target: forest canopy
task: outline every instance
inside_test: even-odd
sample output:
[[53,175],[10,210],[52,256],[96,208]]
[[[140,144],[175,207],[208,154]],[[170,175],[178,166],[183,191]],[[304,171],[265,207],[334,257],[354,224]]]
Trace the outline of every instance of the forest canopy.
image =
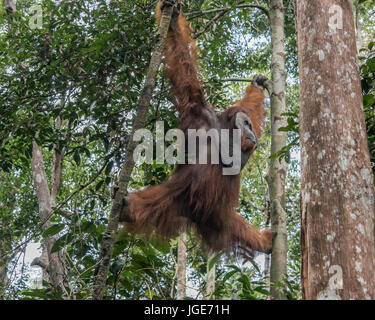
[[[118,221],[120,196],[164,183],[175,169],[173,164],[157,162],[154,153],[151,163],[133,163],[133,136],[136,129],[146,129],[157,139],[157,123],[163,121],[164,133],[179,126],[178,100],[171,93],[162,50],[172,13],[158,24],[155,19],[156,0],[112,1],[105,0],[59,1],[3,0],[0,10],[0,297],[5,300],[34,299],[52,300],[63,299],[149,300],[182,299],[256,300],[273,299],[375,299],[374,287],[367,290],[365,282],[375,284],[373,263],[355,252],[368,249],[368,259],[374,256],[374,194],[373,175],[375,168],[375,8],[373,0],[354,0],[330,12],[335,0],[298,0],[220,1],[212,0],[178,1],[193,31],[192,38],[197,42],[199,62],[198,74],[208,104],[218,113],[223,112],[242,96],[255,75],[263,74],[271,81],[264,101],[266,112],[262,136],[257,142],[257,148],[242,171],[237,212],[250,224],[261,230],[271,228],[274,234],[272,255],[260,253],[246,260],[236,253],[224,250],[212,253],[189,228],[176,237],[164,242],[156,236],[131,235]],[[326,24],[333,17],[344,19],[341,28],[328,39],[323,37]],[[307,258],[320,267],[309,272],[323,276],[320,285],[307,277]],[[343,287],[323,287],[332,280],[332,274],[342,276]],[[345,249],[344,244],[354,243],[348,234],[355,236],[367,247]],[[320,166],[327,175],[322,177],[323,182],[314,184],[321,175]],[[332,251],[337,252],[336,258],[325,254]]]

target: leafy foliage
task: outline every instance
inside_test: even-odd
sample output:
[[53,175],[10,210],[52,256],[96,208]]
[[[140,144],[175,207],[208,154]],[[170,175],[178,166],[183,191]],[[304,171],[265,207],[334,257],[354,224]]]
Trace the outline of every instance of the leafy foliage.
[[[41,29],[31,29],[29,24],[32,13],[28,10],[35,1],[17,0],[17,12],[11,19],[0,7],[0,110],[0,272],[5,267],[7,282],[0,278],[0,297],[11,299],[91,299],[100,245],[108,222],[107,218],[111,205],[110,191],[122,166],[139,96],[156,38],[153,8],[156,2],[152,0],[114,1],[99,0],[69,1],[42,0],[43,23]],[[233,0],[184,1],[183,9],[194,27],[200,49],[201,73],[208,100],[220,112],[241,95],[247,83],[226,81],[230,78],[249,78],[256,73],[268,74],[271,60],[269,22],[263,11],[254,8],[238,9],[235,5],[253,2]],[[289,299],[300,299],[299,190],[298,75],[293,3],[287,0],[285,4],[288,89],[286,93],[288,125],[281,131],[288,131],[288,146],[278,154],[270,155],[270,124],[267,120],[265,133],[250,166],[243,171],[239,212],[256,226],[266,227],[269,207],[267,176],[269,157],[280,157],[290,162],[285,193],[288,233],[288,277],[283,281],[287,289],[284,294]],[[133,238],[122,228],[118,233],[110,266],[105,295],[105,299],[176,299],[176,241],[161,243],[154,239]],[[188,234],[187,257],[187,299],[202,299],[206,285],[207,264],[216,266],[216,290],[214,294],[217,299],[266,299],[269,294],[262,256],[243,266],[234,256],[220,255],[208,262],[206,253],[193,234]],[[51,186],[54,152],[64,152],[62,182],[50,221],[53,226],[42,232],[30,163],[33,138],[41,146],[48,180]],[[65,292],[57,291],[47,280],[34,284],[35,275],[22,260],[30,242],[42,244],[50,236],[56,240],[51,252],[63,252],[66,258]],[[373,164],[375,160],[374,42],[370,42],[367,49],[362,51],[361,70],[369,143]],[[177,126],[177,116],[164,79],[160,75],[148,114],[147,128],[155,132],[156,121],[163,120],[166,131]],[[135,190],[164,181],[174,168],[166,164],[136,165],[131,178],[130,189]],[[231,6],[220,18],[215,20],[218,10]],[[371,10],[367,1],[361,1],[362,9]],[[370,30],[372,20],[367,18],[364,28]],[[259,5],[267,6],[269,2],[260,0]]]
[[368,141],[373,171],[375,171],[375,104],[375,42],[370,42],[367,47],[361,50],[361,57],[360,55],[361,67],[360,67],[362,78],[363,104],[365,113],[365,117],[367,129]]

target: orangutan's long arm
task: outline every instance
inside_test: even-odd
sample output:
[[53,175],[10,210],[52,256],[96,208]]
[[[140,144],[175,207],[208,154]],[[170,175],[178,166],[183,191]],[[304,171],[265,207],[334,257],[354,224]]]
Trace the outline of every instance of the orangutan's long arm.
[[[205,100],[201,82],[198,75],[198,66],[197,49],[195,41],[191,35],[192,31],[187,20],[179,10],[175,7],[172,17],[164,53],[165,74],[171,85],[171,95],[176,101],[177,108],[181,117],[181,122],[185,127],[201,126],[202,122],[209,122],[210,112]],[[156,9],[157,21],[160,19],[162,2],[159,2]]]

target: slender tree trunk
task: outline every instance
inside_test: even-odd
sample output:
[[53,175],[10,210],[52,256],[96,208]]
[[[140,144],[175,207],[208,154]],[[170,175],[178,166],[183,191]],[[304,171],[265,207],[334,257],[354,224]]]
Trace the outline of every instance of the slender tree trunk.
[[[62,148],[59,144],[55,144],[54,147],[52,167],[53,168],[52,172],[51,183],[51,206],[54,207],[56,206],[56,200],[59,188],[60,188],[61,182],[62,171],[64,154],[65,154],[65,148]],[[55,124],[57,129],[60,130],[62,126],[62,119],[58,116],[55,122]],[[70,130],[70,122],[68,122],[68,131]],[[68,132],[67,141],[69,139],[70,135]]]
[[40,258],[41,260],[41,265],[40,265],[42,269],[42,283],[44,281],[48,283],[51,281],[48,273],[45,266],[48,266],[49,262],[48,253],[48,248],[44,243],[42,246],[42,254]]
[[186,296],[186,257],[187,245],[186,247],[187,239],[187,235],[186,231],[180,234],[178,242],[178,247],[177,268],[177,300],[183,300]]
[[[98,267],[96,270],[93,295],[93,300],[99,300],[103,299],[106,281],[113,249],[114,240],[118,225],[119,214],[122,206],[123,200],[127,193],[127,188],[134,165],[133,153],[136,147],[136,143],[130,138],[127,148],[124,163],[119,178],[119,188],[116,193],[110,214],[107,229],[102,240]],[[144,127],[145,121],[153,90],[155,86],[155,81],[158,70],[160,66],[164,49],[172,12],[172,7],[166,7],[163,11],[162,17],[159,26],[159,31],[160,37],[152,56],[146,78],[145,85],[140,97],[137,107],[137,111],[131,135],[132,138],[135,131]]]
[[3,0],[4,7],[6,11],[8,14],[12,14],[16,12],[16,4],[14,0]]
[[[4,235],[7,228],[6,223],[7,222],[2,219],[0,221],[0,301],[1,299],[2,301],[4,292],[8,283],[8,277],[7,277],[9,258],[7,252],[8,251],[7,242],[12,242],[12,238],[11,237],[7,237]],[[5,203],[0,203],[0,212],[5,209]],[[0,183],[1,185],[2,174],[2,170],[0,167]]]
[[[37,196],[39,208],[39,215],[42,222],[44,222],[42,229],[45,230],[53,225],[49,220],[53,209],[56,205],[56,200],[59,189],[61,185],[61,180],[63,161],[65,151],[65,147],[63,148],[59,145],[54,145],[53,159],[52,164],[51,190],[49,189],[43,159],[42,150],[34,140],[33,145],[33,153],[31,161],[32,169],[34,180],[34,185],[37,191]],[[42,281],[51,282],[55,289],[60,289],[66,293],[66,288],[70,286],[64,279],[66,273],[65,266],[65,254],[63,250],[55,253],[50,253],[55,241],[54,237],[46,237],[42,244],[42,256],[34,259],[31,265],[36,265],[42,267]],[[62,119],[58,116],[55,122],[58,131],[62,126]],[[67,134],[66,140],[70,139],[70,133]],[[68,122],[68,129],[70,129],[70,122]]]
[[[287,112],[285,102],[285,83],[286,79],[284,39],[285,39],[284,28],[284,9],[282,0],[272,0],[270,6],[271,42],[272,40],[272,86],[273,86],[271,98],[271,129],[272,133],[271,144],[271,154],[274,154],[281,150],[286,144],[287,138],[287,132],[279,132],[279,127],[286,127],[286,118],[281,114]],[[275,286],[281,282],[286,274],[287,252],[287,238],[286,225],[285,202],[285,180],[287,168],[286,162],[277,158],[272,158],[270,162],[270,167],[268,177],[271,206],[271,218],[272,230],[275,235],[273,242],[273,248],[271,260],[270,280],[271,282],[271,299],[283,299],[282,289],[279,285]]]
[[[54,145],[53,159],[52,164],[51,188],[50,200],[51,208],[56,207],[56,202],[57,194],[61,184],[62,169],[65,150],[65,148],[61,149],[61,145]],[[42,262],[39,264],[42,268],[42,280],[46,282],[50,282],[51,280],[49,275],[48,270],[45,266],[49,266],[49,261],[48,246],[46,243],[42,243],[42,256],[36,261],[34,259],[33,263],[38,266],[37,261],[40,261]],[[57,129],[61,129],[62,125],[62,119],[58,116],[55,122]],[[65,261],[65,256],[63,252],[59,252],[60,260],[62,259],[62,265]],[[69,133],[67,138],[69,140]],[[70,127],[70,125],[67,126]]]
[[[265,281],[267,285],[267,289],[270,290],[270,269],[271,257],[270,255],[266,255],[265,257],[264,266],[264,271]],[[266,223],[266,227],[268,228],[270,224],[270,210],[269,205],[266,209],[267,218]],[[265,203],[269,203],[269,200],[268,202]]]
[[215,296],[214,298],[213,294],[215,290],[216,272],[216,264],[213,264],[210,268],[210,264],[212,264],[212,259],[216,258],[215,257],[215,253],[214,252],[210,252],[207,259],[207,280],[206,291],[205,293],[206,299],[215,299]]
[[356,10],[355,13],[355,20],[356,34],[356,38],[357,50],[358,54],[362,46],[361,27],[360,16],[359,9],[360,3],[359,5],[359,0],[356,0],[355,5]]
[[6,239],[0,239],[0,300],[4,299],[3,298],[3,294],[8,283],[7,270],[8,272],[8,265],[9,261],[7,256],[3,256],[7,250],[6,241]]
[[[38,201],[40,220],[43,222],[42,229],[46,230],[52,226],[52,224],[49,220],[52,212],[52,206],[53,202],[48,185],[46,172],[45,171],[41,148],[40,148],[34,140],[33,145],[33,150],[31,163],[35,187]],[[62,292],[65,292],[64,277],[65,271],[62,252],[50,253],[55,241],[54,237],[46,237],[43,244],[48,254],[48,263],[45,267],[44,271],[48,272],[48,275],[54,288]]]
[[359,71],[356,63],[357,59],[356,40],[351,1],[321,0],[296,0],[300,82],[300,127],[302,178],[301,182],[302,260],[302,283],[304,299],[375,299],[374,188],[366,134],[366,128],[363,110]]

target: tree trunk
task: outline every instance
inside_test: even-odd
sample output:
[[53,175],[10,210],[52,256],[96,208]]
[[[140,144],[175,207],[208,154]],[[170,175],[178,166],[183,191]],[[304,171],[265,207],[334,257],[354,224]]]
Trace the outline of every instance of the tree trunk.
[[[6,231],[9,227],[7,226],[7,222],[3,217],[0,221],[0,300],[4,299],[4,293],[8,284],[8,279],[7,275],[8,271],[8,265],[10,261],[8,253],[9,249],[6,242],[12,243],[12,239],[11,235],[6,236]],[[0,202],[0,212],[5,212],[7,204]],[[0,185],[2,180],[2,170],[0,167]]]
[[207,259],[207,278],[206,291],[205,293],[206,299],[216,299],[213,295],[214,291],[215,291],[216,271],[216,266],[215,262],[210,268],[210,264],[212,264],[212,259],[216,258],[215,257],[215,253],[214,252],[210,252]]
[[178,242],[178,247],[177,268],[177,300],[183,300],[186,296],[186,257],[187,245],[186,247],[187,239],[187,235],[186,231],[180,234]]
[[3,0],[4,7],[6,11],[8,14],[12,14],[16,12],[16,5],[15,1],[11,0]]
[[[272,44],[272,83],[271,108],[271,130],[272,134],[271,141],[271,154],[277,153],[286,145],[287,137],[287,132],[280,132],[279,128],[286,126],[287,122],[285,117],[280,114],[287,112],[285,102],[285,89],[286,73],[285,69],[284,28],[284,9],[282,0],[272,0],[270,7],[271,38]],[[286,274],[287,252],[287,238],[286,225],[285,202],[285,180],[287,168],[285,161],[273,157],[270,161],[270,166],[268,178],[271,206],[271,218],[272,230],[275,235],[273,242],[273,248],[271,260],[270,280],[271,282],[271,299],[280,299],[284,298],[282,294],[283,289],[278,285],[283,279]]]
[[46,245],[44,243],[42,246],[42,254],[40,258],[41,260],[41,265],[40,265],[42,269],[42,283],[44,281],[48,283],[51,281],[47,271],[45,267],[43,266],[48,266],[49,262],[48,255],[48,249]]
[[[136,147],[136,143],[131,139],[129,139],[123,166],[119,176],[119,184],[111,210],[108,223],[107,229],[103,236],[100,253],[98,267],[96,270],[94,285],[93,300],[99,300],[103,299],[106,281],[113,249],[114,240],[118,225],[119,214],[122,206],[123,200],[127,193],[127,188],[134,165],[133,153]],[[135,131],[144,127],[145,121],[153,90],[155,86],[155,81],[158,70],[160,66],[164,49],[172,12],[172,7],[166,7],[163,11],[162,17],[159,26],[159,31],[160,37],[152,56],[146,78],[144,87],[137,106],[137,111],[132,130],[131,137],[133,137]]]
[[[45,230],[53,225],[49,220],[56,204],[57,195],[61,185],[61,179],[65,147],[61,148],[61,145],[54,145],[53,159],[52,164],[51,191],[49,188],[43,160],[42,150],[34,140],[33,145],[33,151],[31,163],[34,181],[34,185],[36,189],[39,208],[39,213],[40,219],[43,224],[41,229]],[[42,256],[34,259],[31,265],[36,265],[42,267],[42,277],[43,281],[52,283],[55,289],[66,293],[66,289],[69,285],[64,279],[66,273],[65,266],[65,254],[63,250],[55,253],[51,253],[51,249],[56,241],[54,237],[46,237],[42,244]],[[62,119],[57,116],[55,123],[57,129],[61,129],[62,125]],[[66,141],[70,138],[70,133],[68,133]],[[68,122],[68,132],[70,129],[70,122]]]
[[[40,219],[42,223],[43,232],[52,226],[52,224],[49,220],[51,217],[53,200],[52,200],[47,180],[47,176],[45,171],[41,148],[40,148],[34,140],[33,145],[33,150],[31,163],[34,181],[38,202]],[[48,264],[44,271],[47,271],[52,284],[55,289],[61,292],[65,292],[64,279],[65,270],[63,260],[63,256],[61,252],[51,253],[51,250],[55,242],[54,237],[46,237],[43,244],[48,254]]]
[[8,279],[7,275],[8,267],[9,260],[7,255],[4,254],[7,252],[6,239],[4,238],[5,239],[0,239],[0,301],[1,299],[2,301],[4,292],[8,283]]
[[302,177],[301,184],[301,211],[302,276],[303,298],[308,299],[375,299],[375,281],[374,277],[375,263],[374,230],[374,187],[367,141],[363,109],[359,71],[356,63],[357,59],[356,40],[351,1],[321,0],[296,0],[300,82],[300,128]]
[[[266,255],[265,257],[264,266],[264,273],[265,281],[267,286],[267,290],[271,291],[270,290],[270,283],[271,285],[270,278],[270,269],[271,257],[270,255]],[[267,217],[266,222],[266,227],[268,228],[270,224],[270,216],[271,214],[270,209],[271,209],[269,205],[267,205],[266,208],[266,213]],[[269,204],[269,201],[266,201],[264,205]]]
[[357,50],[358,54],[362,46],[361,26],[361,25],[359,9],[360,3],[359,5],[359,0],[356,0],[355,7],[356,8],[355,15],[355,22],[356,38]]

